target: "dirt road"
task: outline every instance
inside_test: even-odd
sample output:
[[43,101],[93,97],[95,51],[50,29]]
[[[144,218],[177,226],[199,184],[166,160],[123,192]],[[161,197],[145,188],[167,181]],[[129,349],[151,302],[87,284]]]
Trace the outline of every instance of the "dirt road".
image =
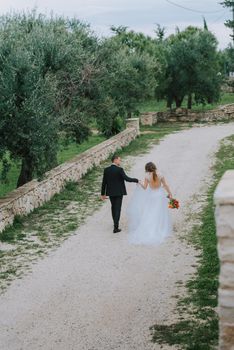
[[182,203],[181,210],[172,212],[175,234],[159,247],[145,247],[129,245],[127,239],[127,226],[125,211],[128,199],[136,184],[128,184],[129,195],[124,201],[121,226],[123,230],[120,234],[113,235],[109,202],[104,205],[77,230],[77,234],[71,237],[59,248],[37,263],[30,274],[13,282],[6,293],[0,297],[0,350],[7,350],[118,350],[143,350],[160,349],[160,345],[151,344],[149,327],[156,323],[162,323],[172,319],[176,300],[173,296],[177,293],[176,280],[186,281],[193,270],[192,266],[196,261],[194,250],[179,238],[181,231],[186,228],[185,218],[187,206],[194,194],[202,194],[205,190],[211,174],[210,167],[213,160],[213,155],[221,139],[234,133],[234,123],[229,124],[197,127],[169,135],[145,155],[129,159],[133,164],[129,175],[144,178],[144,164],[150,160],[154,161],[167,178],[173,193]]

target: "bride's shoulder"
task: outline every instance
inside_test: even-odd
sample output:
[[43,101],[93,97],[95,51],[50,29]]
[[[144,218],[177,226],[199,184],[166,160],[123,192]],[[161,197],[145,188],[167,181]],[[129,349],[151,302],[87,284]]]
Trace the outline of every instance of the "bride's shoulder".
[[162,171],[160,170],[161,171],[157,171],[157,174],[160,179],[163,179],[164,177],[164,175]]
[[150,180],[151,176],[151,173],[147,172],[145,174],[145,178],[148,180]]

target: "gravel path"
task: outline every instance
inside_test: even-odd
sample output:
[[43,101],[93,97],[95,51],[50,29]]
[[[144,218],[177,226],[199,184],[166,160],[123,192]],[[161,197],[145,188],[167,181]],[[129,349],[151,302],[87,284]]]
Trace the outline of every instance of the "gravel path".
[[[196,262],[195,253],[185,242],[180,240],[179,235],[185,227],[186,204],[190,201],[194,194],[204,193],[211,173],[212,156],[218,146],[219,140],[234,133],[234,123],[228,124],[197,127],[169,135],[158,145],[154,146],[148,154],[130,159],[133,165],[130,175],[143,177],[145,163],[150,160],[154,161],[166,176],[174,194],[181,201],[182,209],[172,212],[175,232],[165,243],[157,247],[142,247],[129,245],[126,238],[127,224],[125,214],[125,208],[129,197],[125,198],[121,224],[123,231],[117,235],[112,235],[109,201],[104,205],[72,236],[59,248],[40,261],[33,267],[33,271],[22,279],[15,280],[4,295],[0,299],[0,350],[109,350],[113,349],[130,350],[142,350],[161,349],[159,345],[151,344],[149,327],[156,323],[163,323],[173,320],[173,312],[176,302],[175,296],[178,292],[176,281],[186,281],[193,270],[192,265]],[[129,195],[136,185],[129,184]]]

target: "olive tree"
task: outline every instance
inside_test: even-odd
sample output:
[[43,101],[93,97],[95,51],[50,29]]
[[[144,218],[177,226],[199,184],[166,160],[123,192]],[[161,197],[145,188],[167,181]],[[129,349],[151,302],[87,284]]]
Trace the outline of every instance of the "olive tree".
[[6,160],[6,152],[13,159],[18,160],[21,164],[21,168],[17,186],[22,185],[33,178],[33,176],[39,176],[52,167],[57,163],[58,136],[61,131],[78,142],[82,141],[89,135],[88,123],[89,113],[93,104],[91,88],[95,73],[98,69],[95,65],[95,56],[97,41],[94,35],[90,32],[89,28],[78,21],[59,18],[47,18],[34,12],[27,14],[1,16],[0,21],[0,112],[1,116],[0,127],[0,157]]
[[115,35],[108,39],[104,39],[100,45],[99,56],[101,69],[103,74],[99,86],[100,95],[103,99],[101,104],[106,107],[102,112],[102,117],[98,119],[98,124],[101,130],[107,135],[115,134],[119,129],[119,123],[126,118],[138,113],[138,109],[139,103],[150,98],[154,97],[160,71],[161,67],[160,63],[152,53],[155,49],[151,42],[152,40],[141,33],[136,33],[132,31],[127,31],[127,27],[111,27]]
[[195,102],[210,103],[219,99],[221,80],[219,74],[219,63],[217,48],[217,41],[213,34],[206,29],[203,30],[195,27],[189,27],[181,32],[177,30],[176,34],[168,37],[165,42],[166,48],[166,56],[167,64],[164,95],[167,100],[167,105],[170,109],[174,101],[176,103],[176,107],[180,107],[185,97],[187,97],[189,110],[192,106],[193,97]]

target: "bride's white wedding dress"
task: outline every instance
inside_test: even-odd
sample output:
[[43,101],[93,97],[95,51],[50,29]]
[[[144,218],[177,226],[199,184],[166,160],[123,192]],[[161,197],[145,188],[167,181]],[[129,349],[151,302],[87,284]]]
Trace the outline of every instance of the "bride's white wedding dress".
[[168,207],[168,201],[167,194],[161,183],[162,175],[158,174],[160,182],[160,186],[156,188],[150,187],[152,173],[146,173],[146,178],[149,182],[148,186],[146,190],[139,185],[137,185],[129,204],[128,211],[129,233],[128,237],[130,243],[135,244],[156,245],[161,243],[172,233],[172,225]]

